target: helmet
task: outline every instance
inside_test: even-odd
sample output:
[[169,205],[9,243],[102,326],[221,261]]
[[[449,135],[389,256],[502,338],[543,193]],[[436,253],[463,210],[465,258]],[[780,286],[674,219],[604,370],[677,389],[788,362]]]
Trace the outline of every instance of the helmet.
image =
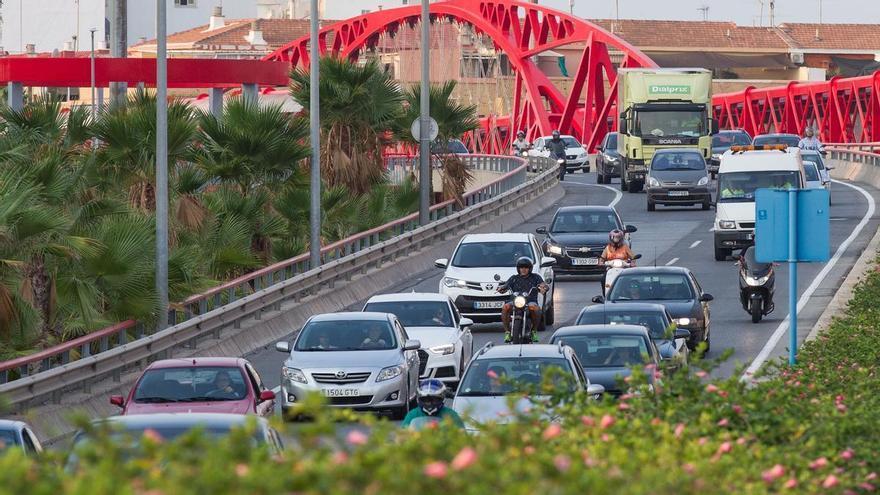
[[516,265],[517,271],[522,267],[528,268],[530,274],[533,268],[533,261],[529,258],[524,256],[517,259]]
[[613,245],[618,246],[621,244],[624,238],[624,233],[618,229],[613,229],[609,234],[609,240]]
[[521,138],[525,138],[526,135],[524,131],[520,130],[517,134],[517,137]]
[[417,392],[417,396],[418,404],[425,414],[431,416],[436,414],[442,407],[445,400],[447,387],[443,382],[437,379],[427,379],[420,382]]
[[552,132],[552,136],[555,140],[556,139],[560,137],[560,132],[557,130],[553,130]]
[[806,137],[812,137],[814,133],[814,129],[813,131],[812,127],[806,127],[804,131]]

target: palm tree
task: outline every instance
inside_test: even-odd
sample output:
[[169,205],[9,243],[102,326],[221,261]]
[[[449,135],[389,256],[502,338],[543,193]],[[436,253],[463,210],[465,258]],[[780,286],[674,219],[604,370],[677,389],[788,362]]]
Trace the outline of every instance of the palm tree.
[[[330,187],[343,186],[357,195],[367,192],[373,184],[381,181],[384,173],[383,150],[387,144],[386,133],[398,116],[402,101],[399,87],[374,59],[360,65],[346,58],[326,57],[320,60],[321,157],[322,176]],[[291,95],[299,102],[309,102],[309,73],[303,68],[292,73]]]
[[[444,197],[457,199],[460,205],[463,205],[462,197],[472,176],[460,158],[449,151],[449,142],[477,128],[479,123],[477,118],[476,107],[457,103],[452,96],[456,87],[456,81],[450,80],[438,86],[432,85],[429,92],[430,115],[437,122],[439,131],[433,153],[438,155],[442,164],[442,177]],[[395,123],[395,134],[399,140],[416,144],[410,133],[410,124],[420,117],[420,86],[412,86],[404,91],[405,109]]]

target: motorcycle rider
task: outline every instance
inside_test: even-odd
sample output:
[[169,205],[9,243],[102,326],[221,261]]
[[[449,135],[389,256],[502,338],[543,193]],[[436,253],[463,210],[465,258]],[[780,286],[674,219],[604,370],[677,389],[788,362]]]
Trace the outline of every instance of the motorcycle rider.
[[560,165],[559,174],[559,180],[563,182],[567,170],[566,169],[565,161],[566,157],[566,146],[564,140],[561,139],[559,130],[554,130],[552,133],[552,139],[546,141],[545,148],[550,151],[550,158],[557,160],[561,159],[564,162]]
[[530,145],[526,139],[526,135],[524,131],[520,130],[517,134],[517,139],[513,141],[512,146],[515,155],[520,156],[530,148]]
[[[609,241],[599,258],[599,263],[603,265],[606,261],[617,260],[623,260],[628,262],[632,266],[634,266],[634,256],[628,245],[624,241],[625,236],[624,232],[618,229],[614,229],[609,234]],[[605,290],[607,270],[602,276],[601,285],[602,290]]]
[[441,381],[437,379],[427,379],[421,381],[418,388],[417,395],[418,406],[409,411],[402,423],[403,428],[409,427],[411,422],[418,418],[427,417],[435,417],[442,421],[445,418],[449,418],[452,423],[461,428],[464,428],[464,424],[459,415],[452,409],[445,406],[444,403],[446,398],[447,390],[446,385]]
[[[502,293],[508,290],[518,293],[530,293],[527,297],[527,306],[532,325],[532,342],[538,342],[537,330],[541,316],[537,300],[537,294],[529,292],[536,287],[542,295],[550,289],[541,276],[533,272],[533,261],[527,257],[520,257],[516,263],[517,274],[513,275],[505,282],[498,287],[497,291]],[[502,321],[505,333],[505,343],[511,342],[510,316],[514,305],[509,301],[502,307]]]
[[823,146],[821,142],[815,135],[814,130],[810,127],[806,127],[804,131],[804,137],[800,140],[798,144],[798,148],[802,150],[807,150],[818,151],[820,152],[824,151]]

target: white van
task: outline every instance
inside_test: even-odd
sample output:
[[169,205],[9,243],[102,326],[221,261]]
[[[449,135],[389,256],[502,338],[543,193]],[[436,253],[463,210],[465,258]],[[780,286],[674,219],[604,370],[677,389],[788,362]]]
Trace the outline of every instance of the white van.
[[716,203],[716,215],[714,225],[714,255],[716,261],[723,261],[735,251],[754,244],[755,211],[755,190],[762,188],[804,188],[804,171],[800,151],[796,148],[772,147],[734,147],[722,155],[717,180]]

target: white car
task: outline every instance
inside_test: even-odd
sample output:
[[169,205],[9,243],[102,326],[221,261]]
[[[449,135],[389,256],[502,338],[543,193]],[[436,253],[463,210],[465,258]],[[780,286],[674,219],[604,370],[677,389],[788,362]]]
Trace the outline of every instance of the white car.
[[473,354],[473,337],[469,327],[474,324],[471,319],[462,317],[448,296],[434,293],[416,293],[380,294],[369,298],[362,311],[394,314],[403,325],[409,338],[420,341],[421,347],[418,352],[420,360],[419,373],[420,379],[434,378],[451,383],[458,383]]
[[510,298],[509,294],[498,294],[497,287],[517,272],[515,265],[518,258],[525,256],[533,260],[535,273],[539,274],[551,288],[545,295],[538,294],[538,302],[542,309],[544,317],[539,330],[543,330],[545,325],[552,325],[554,318],[553,298],[554,288],[554,275],[552,267],[555,263],[555,259],[543,256],[539,243],[533,234],[521,233],[496,233],[492,234],[468,234],[461,239],[450,259],[439,259],[435,261],[435,266],[446,270],[439,284],[439,292],[450,297],[463,316],[483,322],[500,322],[501,308]]
[[809,161],[815,164],[819,172],[823,186],[829,193],[829,205],[831,202],[831,181],[830,172],[834,167],[825,164],[824,160],[820,152],[811,150],[802,150],[801,154],[805,167]]
[[[566,167],[567,171],[572,171],[580,169],[585,173],[589,172],[590,168],[587,151],[577,139],[570,135],[563,135],[559,137],[565,142],[566,148]],[[551,140],[553,136],[545,136],[537,139],[533,144],[532,149],[528,151],[529,156],[540,157],[550,157],[550,151],[546,149],[547,141]]]

